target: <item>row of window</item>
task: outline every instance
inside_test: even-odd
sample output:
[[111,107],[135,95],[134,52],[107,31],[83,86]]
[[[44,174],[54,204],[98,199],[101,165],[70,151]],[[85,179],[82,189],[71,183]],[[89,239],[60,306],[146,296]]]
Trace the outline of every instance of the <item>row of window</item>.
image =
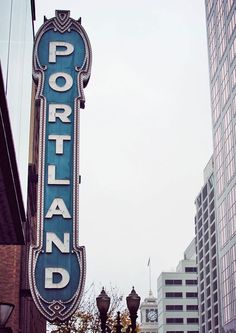
[[[215,207],[214,202],[214,201],[213,199],[211,203],[207,203],[209,202],[205,201],[203,207],[198,208],[197,218],[202,222],[203,221],[199,219],[202,217],[202,213],[203,214],[203,218],[204,222],[205,222],[210,214],[211,214]],[[212,192],[213,194],[214,196],[214,192]],[[200,228],[202,225],[201,223],[201,225]],[[208,208],[210,209],[207,209]]]
[[[182,285],[183,281],[179,279],[169,279],[165,280],[165,285]],[[193,280],[185,280],[185,284],[188,285],[197,285],[197,280],[195,279]]]
[[205,323],[205,318],[207,314],[207,317],[206,322],[208,319],[208,322],[212,322],[214,321],[215,326],[217,326],[219,322],[218,315],[216,315],[213,319],[212,316],[210,309],[206,315],[204,313],[201,317],[202,324],[203,323]]
[[205,313],[208,313],[208,319],[210,316],[209,314],[211,311],[212,315],[213,316],[218,315],[218,304],[215,304],[213,308],[212,304],[209,304],[208,309],[209,310],[205,310],[205,304],[204,302],[201,306],[201,311],[202,315],[205,311]]
[[[211,261],[212,271],[216,266],[217,262],[216,261],[216,257],[215,257],[211,259]],[[201,261],[200,259],[199,268],[200,266],[200,272],[203,268],[203,257]],[[208,267],[210,266],[207,266],[206,269],[208,268],[209,269]]]
[[[203,229],[202,226],[203,224],[202,217],[198,217],[196,214],[195,219],[195,234],[198,235],[198,238],[201,238],[203,233]],[[206,230],[207,226],[209,228],[210,225],[214,225],[215,219],[215,212],[214,209],[210,215],[209,213],[210,217],[209,219],[209,215],[204,221],[204,233],[207,229]],[[214,201],[213,202],[214,204]]]
[[[205,302],[207,307],[210,307],[212,304],[211,298],[208,298],[206,303],[205,301],[204,290],[201,294],[200,299],[201,303],[204,303]],[[218,295],[217,291],[214,290],[213,297],[213,301],[215,304],[218,300]],[[207,295],[207,297],[210,296],[210,287],[208,287],[206,291]],[[214,286],[217,288],[217,285]]]
[[[205,243],[207,243],[208,240],[210,240],[211,247],[212,245],[213,247],[216,242],[216,239],[215,232],[212,236],[210,233],[210,236],[208,230],[204,235],[204,237],[202,237],[202,230],[200,230],[197,235],[198,237],[198,239],[199,243],[202,239],[204,242]],[[199,254],[199,261],[203,256],[203,252],[202,250]],[[215,228],[211,229],[214,230],[214,229]]]
[[[165,295],[166,298],[181,298],[183,297],[183,293],[181,292],[166,292]],[[186,292],[186,297],[189,298],[197,298],[198,296],[197,292]]]
[[185,272],[188,273],[196,273],[197,271],[197,267],[185,267]]
[[[183,305],[166,305],[166,311],[183,311]],[[187,311],[197,311],[198,309],[198,305],[187,305],[186,308]]]
[[[205,209],[209,201],[210,202],[214,196],[214,192],[213,185],[214,180],[213,175],[208,179],[208,183],[206,184],[197,198],[196,202],[197,206],[197,208],[200,208],[202,205],[203,202],[203,210]],[[209,197],[208,194],[208,192],[209,193]],[[208,196],[208,199],[207,197]]]
[[[166,318],[166,324],[182,324],[184,323],[184,319],[182,318]],[[199,321],[198,318],[187,318],[186,321],[187,324],[198,324]]]

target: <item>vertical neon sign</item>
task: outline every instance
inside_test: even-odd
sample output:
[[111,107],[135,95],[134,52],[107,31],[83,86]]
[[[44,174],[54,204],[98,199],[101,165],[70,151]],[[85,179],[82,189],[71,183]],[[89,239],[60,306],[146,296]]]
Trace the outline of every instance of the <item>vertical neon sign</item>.
[[79,181],[79,110],[84,107],[85,100],[83,90],[89,80],[91,65],[91,47],[86,33],[79,22],[72,19],[69,11],[56,11],[56,16],[43,24],[36,37],[33,58],[33,76],[37,84],[36,99],[40,101],[39,166],[37,216],[37,242],[30,247],[29,268],[29,275],[30,287],[35,304],[46,319],[52,322],[56,320],[64,321],[70,317],[76,309],[82,294],[85,278],[85,248],[78,245]]

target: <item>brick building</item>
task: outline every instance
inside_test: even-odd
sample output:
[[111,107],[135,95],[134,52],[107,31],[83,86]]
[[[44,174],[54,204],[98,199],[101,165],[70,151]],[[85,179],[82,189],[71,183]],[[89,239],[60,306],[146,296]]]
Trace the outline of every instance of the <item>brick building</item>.
[[[14,309],[6,326],[11,328],[13,332],[36,333],[46,332],[46,323],[34,305],[28,286],[28,245],[33,238],[36,215],[36,194],[37,178],[36,174],[37,166],[37,150],[38,138],[36,134],[38,125],[32,101],[32,71],[31,64],[34,35],[33,22],[35,18],[34,0],[23,0],[21,1],[5,1],[1,8],[0,18],[0,59],[1,63],[0,76],[0,184],[0,303],[10,303],[14,305]],[[31,125],[30,122],[30,111],[31,113]],[[28,154],[29,156],[29,167],[28,164]],[[27,190],[27,182],[29,185]]]

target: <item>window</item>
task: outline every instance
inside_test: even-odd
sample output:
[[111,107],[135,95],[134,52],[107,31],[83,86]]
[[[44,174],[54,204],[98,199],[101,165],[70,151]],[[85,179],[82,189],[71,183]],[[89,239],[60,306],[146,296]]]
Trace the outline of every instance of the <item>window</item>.
[[214,280],[217,276],[217,272],[216,267],[215,269],[212,273],[212,277]]
[[187,311],[197,311],[198,309],[198,305],[187,305],[186,308]]
[[199,323],[198,322],[198,318],[187,318],[187,324]]
[[166,311],[182,311],[183,310],[183,306],[181,305],[166,305]]
[[212,248],[211,252],[212,258],[216,253],[216,245]]
[[208,315],[208,319],[211,318],[211,310],[208,310],[207,315]]
[[213,222],[215,219],[215,212],[213,210],[213,212],[210,216],[210,222]]
[[165,295],[167,298],[182,298],[183,297],[182,292],[166,292]]
[[209,296],[210,296],[211,291],[210,286],[209,286],[206,291],[206,295]]
[[197,298],[198,295],[197,292],[186,292],[186,297],[189,298],[193,298],[191,297]]
[[200,285],[200,290],[203,291],[204,289],[204,280]]
[[210,204],[209,211],[210,209],[210,213],[213,211],[214,207],[214,201]]
[[216,280],[213,284],[213,290],[214,292],[217,288],[217,282]]
[[212,261],[212,268],[213,270],[216,266],[216,259],[215,257]]
[[205,187],[203,189],[203,200],[206,198],[207,194],[207,185],[205,185]]
[[203,241],[201,240],[199,243],[199,249],[202,249],[203,245]]
[[193,273],[197,272],[197,268],[195,267],[185,267],[185,271],[186,273],[191,272],[195,272]]
[[197,280],[186,280],[186,285],[197,285]]
[[169,324],[179,324],[183,323],[183,318],[166,318],[166,323]]
[[200,261],[203,257],[203,249],[199,252],[199,255]]
[[201,307],[201,311],[204,312],[205,308],[204,304],[202,304]]
[[216,302],[218,299],[217,292],[214,294],[213,295],[214,302]]
[[168,331],[165,333],[184,333],[184,331]]
[[204,300],[204,292],[202,292],[201,295],[201,302],[205,301]]
[[214,312],[215,314],[218,313],[218,305],[217,303],[214,307]]
[[203,279],[203,275],[204,277],[203,272],[201,272],[200,275],[200,281],[204,280]]
[[207,200],[205,200],[203,204],[203,211],[205,211],[206,207],[207,209],[208,204]]
[[209,285],[210,283],[210,277],[209,275],[206,279],[206,285]]
[[211,321],[209,321],[208,324],[208,330],[211,330]]
[[199,230],[202,226],[202,219],[199,219],[198,224],[198,228]]
[[187,333],[199,333],[199,331],[187,331]]
[[214,197],[214,190],[212,190],[209,196],[209,203]]
[[216,241],[215,234],[211,237],[211,245],[214,245]]
[[201,217],[202,213],[202,208],[200,208],[197,215],[198,219]]
[[211,298],[207,299],[207,308],[210,308],[211,306],[211,299],[209,299]]
[[215,231],[215,225],[213,224],[210,229],[210,233],[213,234]]
[[182,280],[165,280],[165,285],[182,285]]
[[200,270],[202,270],[203,266],[203,261],[201,261],[200,264]]
[[208,212],[207,210],[204,214],[203,218],[204,222],[207,220],[208,216]]

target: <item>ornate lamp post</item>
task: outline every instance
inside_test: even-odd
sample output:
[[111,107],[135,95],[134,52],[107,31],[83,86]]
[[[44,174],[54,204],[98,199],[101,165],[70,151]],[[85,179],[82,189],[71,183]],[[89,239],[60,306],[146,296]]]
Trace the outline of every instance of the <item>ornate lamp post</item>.
[[106,326],[107,314],[110,304],[110,298],[106,293],[103,286],[101,293],[96,299],[98,309],[100,314],[101,324],[102,333],[106,333]]
[[14,305],[9,303],[0,303],[0,333],[12,333],[12,329],[9,327],[5,327],[6,324],[8,320],[11,315],[14,308]]
[[140,303],[140,296],[135,292],[134,287],[133,288],[130,294],[126,298],[127,306],[130,314],[131,324],[132,331],[130,332],[135,333],[136,331],[136,325],[137,313]]
[[[110,297],[108,296],[103,288],[100,294],[96,299],[97,305],[100,315],[101,323],[101,327],[102,333],[111,332],[110,328],[106,325],[107,318],[107,314],[110,304]],[[140,303],[140,297],[135,291],[133,286],[132,292],[126,297],[127,305],[130,314],[131,324],[128,328],[126,332],[130,332],[130,326],[132,329],[131,333],[136,333],[136,325],[137,313]],[[121,333],[122,331],[123,326],[121,324],[120,316],[120,312],[117,312],[116,324],[115,327],[116,333]]]

